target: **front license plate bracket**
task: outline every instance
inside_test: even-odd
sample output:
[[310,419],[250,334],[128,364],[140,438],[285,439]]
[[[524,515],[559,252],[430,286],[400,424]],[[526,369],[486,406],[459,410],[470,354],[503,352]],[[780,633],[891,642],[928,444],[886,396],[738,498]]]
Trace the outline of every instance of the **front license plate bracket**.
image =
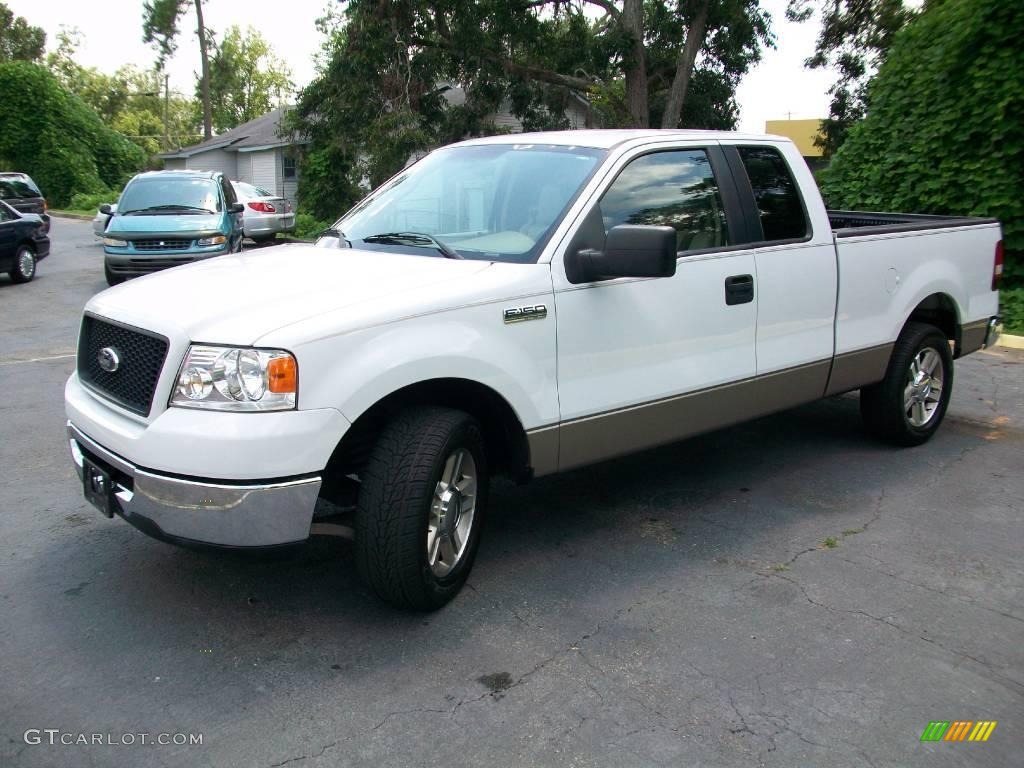
[[110,473],[87,459],[83,459],[83,487],[85,498],[105,516],[109,518],[113,518],[114,502],[113,497],[114,493],[113,484]]

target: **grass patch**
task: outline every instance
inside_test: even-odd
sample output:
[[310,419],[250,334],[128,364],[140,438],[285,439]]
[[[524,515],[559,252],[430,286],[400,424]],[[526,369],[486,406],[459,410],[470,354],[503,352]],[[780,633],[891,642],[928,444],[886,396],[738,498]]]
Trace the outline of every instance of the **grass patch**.
[[96,215],[97,211],[95,210],[73,209],[50,209],[48,212],[53,215],[61,216],[59,215],[86,216],[91,219]]
[[837,538],[833,537],[828,537],[821,543],[824,548],[832,549],[838,547],[838,542]]
[[790,566],[785,563],[778,563],[773,566],[772,570],[776,572],[782,572],[790,570]]
[[852,529],[847,529],[842,532],[844,537],[849,536],[860,534],[866,531],[866,527],[862,526],[861,527]]

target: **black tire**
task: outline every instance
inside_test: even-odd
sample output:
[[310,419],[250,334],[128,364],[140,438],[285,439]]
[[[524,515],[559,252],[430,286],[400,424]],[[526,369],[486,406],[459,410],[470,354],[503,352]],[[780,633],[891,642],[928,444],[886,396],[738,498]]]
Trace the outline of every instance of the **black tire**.
[[[477,421],[465,412],[441,407],[417,407],[400,413],[382,431],[362,472],[355,521],[355,547],[359,574],[378,597],[397,607],[428,611],[440,608],[456,595],[468,577],[476,555],[487,500],[488,476],[482,432]],[[459,448],[470,452],[476,468],[476,492],[474,513],[465,548],[450,572],[443,576],[436,575],[429,564],[427,549],[428,523],[433,498],[447,461]]]
[[276,238],[276,234],[266,235],[254,236],[250,238],[255,243],[261,245],[274,241]]
[[22,244],[17,249],[13,266],[9,274],[13,283],[26,283],[30,281],[34,278],[37,266],[37,262],[34,249],[30,246],[26,244]]
[[[953,360],[948,341],[943,333],[935,327],[925,323],[909,322],[904,328],[894,346],[885,377],[880,383],[860,389],[860,410],[865,425],[871,434],[882,441],[899,446],[917,446],[929,440],[941,424],[950,400],[953,383]],[[941,367],[941,392],[934,411],[923,425],[914,425],[905,406],[904,393],[911,381],[911,366],[916,357],[930,347],[938,354]]]
[[126,278],[122,276],[115,275],[110,269],[108,265],[104,263],[104,274],[108,286],[113,286],[118,285],[124,282]]

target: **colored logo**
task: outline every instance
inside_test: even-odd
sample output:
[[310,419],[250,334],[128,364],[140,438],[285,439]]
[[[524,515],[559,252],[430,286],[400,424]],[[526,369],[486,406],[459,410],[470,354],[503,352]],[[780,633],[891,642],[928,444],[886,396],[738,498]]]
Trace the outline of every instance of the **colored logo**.
[[998,721],[933,721],[928,724],[919,741],[926,742],[949,741],[960,741],[983,742],[988,740]]

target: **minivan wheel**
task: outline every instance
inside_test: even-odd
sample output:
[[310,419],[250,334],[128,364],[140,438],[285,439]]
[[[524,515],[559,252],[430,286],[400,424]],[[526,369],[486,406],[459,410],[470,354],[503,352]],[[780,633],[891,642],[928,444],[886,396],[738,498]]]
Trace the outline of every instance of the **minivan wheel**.
[[489,486],[482,431],[476,419],[461,411],[438,407],[417,407],[400,413],[383,429],[362,473],[355,523],[356,562],[362,578],[380,598],[398,607],[425,610],[439,609],[456,595],[468,577],[476,555]]
[[900,446],[914,446],[925,443],[937,430],[949,405],[953,381],[953,362],[949,344],[944,334],[935,327],[924,323],[912,322],[906,325],[895,344],[885,377],[880,383],[861,389],[860,402],[862,418],[870,433],[883,441]]
[[29,246],[24,244],[19,246],[15,256],[14,267],[10,273],[12,281],[16,283],[25,283],[31,281],[35,275],[37,262],[34,250]]
[[118,285],[124,282],[126,278],[122,276],[115,275],[110,269],[108,265],[104,263],[104,272],[106,281],[109,286],[113,286]]

